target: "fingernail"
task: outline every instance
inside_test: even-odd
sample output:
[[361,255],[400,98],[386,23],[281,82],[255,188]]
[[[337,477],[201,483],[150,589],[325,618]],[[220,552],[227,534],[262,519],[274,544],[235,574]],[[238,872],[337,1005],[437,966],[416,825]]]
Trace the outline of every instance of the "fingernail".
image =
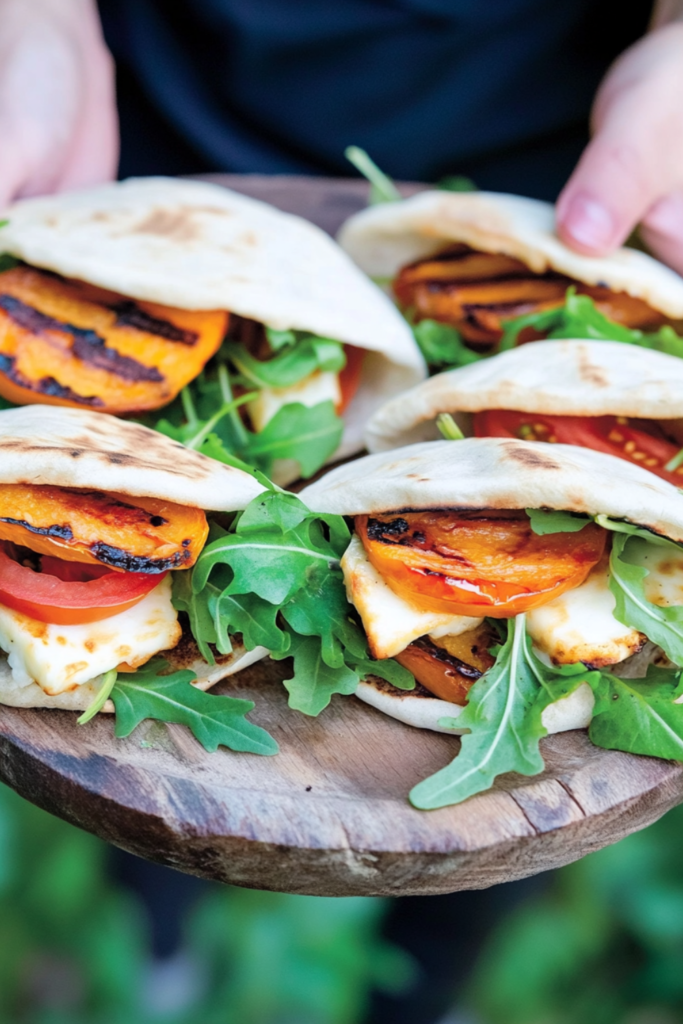
[[599,250],[607,248],[612,244],[615,228],[613,217],[607,208],[600,203],[580,193],[572,199],[562,220],[562,226],[564,234],[569,235],[577,243],[585,248]]

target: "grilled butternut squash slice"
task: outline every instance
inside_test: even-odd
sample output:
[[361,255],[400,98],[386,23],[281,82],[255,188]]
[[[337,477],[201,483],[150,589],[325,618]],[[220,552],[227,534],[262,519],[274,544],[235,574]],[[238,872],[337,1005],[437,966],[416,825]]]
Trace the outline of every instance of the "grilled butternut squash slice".
[[74,406],[116,414],[129,414],[157,409],[171,401],[201,370],[222,343],[230,315],[223,311],[188,311],[148,302],[135,302],[124,296],[27,266],[18,266],[0,274],[0,395],[16,404],[48,404]]
[[[568,286],[574,285],[578,293],[590,296],[604,315],[617,322],[631,328],[655,329],[665,323],[665,318],[641,299],[601,286],[589,286],[557,273],[535,274],[521,261],[505,255],[478,252],[465,245],[456,245],[435,256],[402,268],[394,283],[394,291],[402,307],[412,307],[418,320],[429,318],[456,326],[466,340],[476,345],[492,345],[500,339],[504,320],[557,307],[563,304]],[[520,337],[521,341],[536,340],[538,333],[526,331]]]
[[0,540],[10,541],[38,553],[56,556],[68,561],[102,564],[124,571],[154,573],[193,566],[203,547],[209,531],[205,513],[201,510],[153,498],[62,488],[50,485],[4,484],[0,486]]

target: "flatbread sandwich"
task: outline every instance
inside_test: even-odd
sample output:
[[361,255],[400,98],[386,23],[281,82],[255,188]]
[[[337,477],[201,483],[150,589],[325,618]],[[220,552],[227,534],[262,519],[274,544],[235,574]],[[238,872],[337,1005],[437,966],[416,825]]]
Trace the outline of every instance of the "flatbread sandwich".
[[[456,193],[428,190],[406,200],[374,206],[350,218],[340,231],[339,242],[365,272],[390,286],[400,306],[420,328],[416,332],[431,363],[454,364],[521,342],[547,337],[611,337],[617,340],[635,340],[682,356],[683,278],[642,251],[624,246],[609,257],[594,258],[578,254],[563,244],[555,233],[554,207],[549,203],[513,195],[482,192]],[[440,340],[432,325],[444,325],[456,331],[466,350],[448,352],[447,336]]]
[[[439,731],[464,733],[461,753],[449,767],[417,786],[411,798],[418,807],[430,808],[456,802],[491,785],[496,776],[510,770],[532,775],[544,768],[537,741],[546,733],[586,727],[597,745],[670,758],[683,758],[683,627],[683,503],[676,488],[634,464],[589,449],[493,437],[417,444],[340,466],[301,492],[301,499],[319,515],[344,516],[353,523],[352,537],[340,561],[348,596],[360,619],[381,680],[370,675],[356,687],[357,697],[409,724]],[[413,674],[419,686],[391,685],[384,667],[394,661]]]
[[[206,647],[200,652],[185,616],[179,616],[193,567],[206,545],[209,532],[206,510],[225,515],[245,508],[264,488],[249,474],[206,457],[140,425],[82,410],[33,406],[0,412],[0,651],[0,704],[29,708],[56,708],[85,711],[114,710],[106,701],[112,691],[133,710],[136,698],[147,700],[143,716],[175,721],[186,690],[190,704],[200,698],[192,689],[205,690],[266,654],[264,647],[247,650],[238,635],[223,643],[222,652]],[[176,717],[167,717],[149,702],[171,685],[183,691],[175,701]],[[245,721],[243,733],[256,736],[263,731]],[[240,701],[239,718],[251,706]]]
[[[182,396],[171,408],[164,429],[214,432],[228,449],[267,472],[278,469],[281,481],[314,472],[335,452],[343,456],[360,449],[363,422],[379,403],[424,377],[424,364],[407,327],[388,299],[368,281],[325,233],[302,219],[210,183],[162,178],[134,179],[50,197],[21,200],[5,210],[0,235],[0,397],[9,403],[63,405],[122,415],[152,413]],[[146,421],[157,427],[157,416]]]
[[571,340],[541,341],[504,352],[492,358],[440,373],[386,404],[373,415],[366,428],[366,445],[371,452],[385,451],[422,440],[440,438],[439,417],[448,413],[462,432],[478,437],[512,437],[543,442],[578,445],[607,453],[643,467],[678,487],[683,485],[683,361],[667,354],[614,341]]

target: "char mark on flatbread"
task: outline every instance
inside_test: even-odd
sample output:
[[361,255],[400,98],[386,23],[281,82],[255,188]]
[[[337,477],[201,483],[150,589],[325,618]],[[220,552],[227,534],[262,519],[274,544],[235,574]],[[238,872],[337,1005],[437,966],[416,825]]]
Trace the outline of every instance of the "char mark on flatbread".
[[42,334],[52,331],[68,334],[73,338],[72,347],[75,356],[83,362],[115,374],[125,380],[133,382],[146,381],[160,383],[165,379],[157,368],[147,366],[130,357],[122,355],[115,349],[107,347],[103,338],[93,330],[80,328],[45,314],[14,296],[0,294],[0,306],[18,326],[35,334]]
[[195,345],[199,337],[198,332],[187,329],[182,329],[169,321],[162,318],[153,316],[145,311],[134,300],[126,300],[109,306],[116,315],[116,326],[128,327],[161,337],[168,341],[176,342],[189,346]]
[[527,467],[545,469],[560,470],[562,467],[553,457],[535,449],[531,449],[528,445],[528,441],[519,445],[509,445],[503,457]]

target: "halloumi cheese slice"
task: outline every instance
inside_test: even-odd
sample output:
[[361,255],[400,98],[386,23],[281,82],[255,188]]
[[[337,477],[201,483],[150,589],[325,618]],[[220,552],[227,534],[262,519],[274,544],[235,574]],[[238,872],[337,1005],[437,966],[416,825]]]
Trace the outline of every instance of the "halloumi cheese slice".
[[340,404],[342,399],[338,373],[329,371],[317,371],[299,382],[286,388],[263,388],[255,399],[248,403],[246,407],[254,430],[260,433],[281,408],[289,404],[298,403],[311,407],[327,401],[332,401],[337,408]]
[[606,556],[592,569],[584,583],[536,609],[527,613],[527,630],[535,645],[556,664],[586,663],[599,667],[615,664],[629,657],[641,648],[646,638],[642,633],[618,622],[614,615],[616,601],[609,588],[608,560]]
[[482,622],[483,618],[447,614],[421,610],[394,593],[369,560],[360,538],[355,534],[341,561],[349,601],[355,606],[362,620],[372,655],[380,659],[392,657],[404,650],[414,639],[429,634],[440,637],[447,635],[458,635],[477,626]]
[[177,613],[171,602],[171,575],[163,578],[144,599],[129,609],[97,622],[73,625],[59,625],[40,622],[0,604],[0,648],[6,652],[13,679],[19,688],[35,681],[46,694],[53,696],[72,690],[123,663],[133,668],[138,667],[155,654],[173,647],[178,643],[182,632]]

